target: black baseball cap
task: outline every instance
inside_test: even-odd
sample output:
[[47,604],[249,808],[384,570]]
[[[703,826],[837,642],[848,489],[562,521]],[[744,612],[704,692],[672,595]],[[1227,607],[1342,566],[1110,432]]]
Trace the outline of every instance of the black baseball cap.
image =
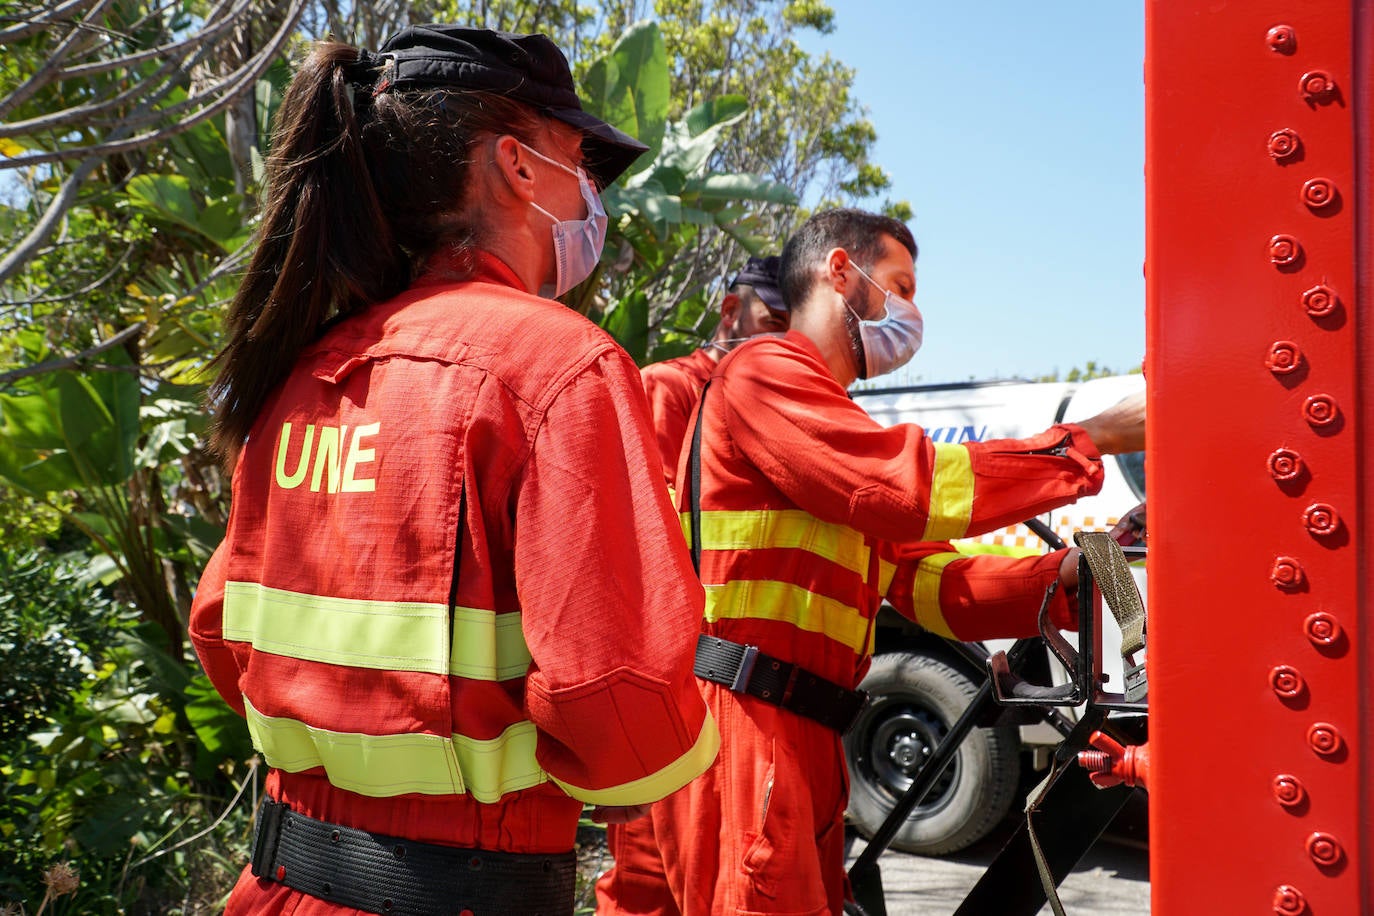
[[649,147],[582,109],[565,56],[545,34],[517,34],[445,24],[408,26],[385,41],[376,56],[392,63],[383,72],[376,91],[454,87],[500,93],[528,105],[583,132],[584,168],[602,188],[617,179]]
[[778,311],[791,311],[784,299],[779,286],[779,269],[780,259],[777,255],[767,257],[750,257],[729,284],[730,288],[740,285],[750,285],[768,308]]

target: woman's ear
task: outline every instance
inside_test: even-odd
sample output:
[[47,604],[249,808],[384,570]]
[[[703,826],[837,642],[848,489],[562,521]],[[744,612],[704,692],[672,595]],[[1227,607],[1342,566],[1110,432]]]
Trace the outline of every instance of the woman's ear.
[[502,180],[494,190],[499,192],[502,185],[521,200],[532,201],[535,197],[535,171],[533,167],[533,157],[521,142],[511,135],[507,134],[498,137],[493,141],[492,150],[493,163]]

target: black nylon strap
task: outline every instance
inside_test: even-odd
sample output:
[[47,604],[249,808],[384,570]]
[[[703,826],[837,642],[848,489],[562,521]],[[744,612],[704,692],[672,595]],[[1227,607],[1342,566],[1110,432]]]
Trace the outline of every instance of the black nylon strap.
[[475,916],[567,916],[573,912],[576,874],[576,854],[519,854],[447,847],[371,833],[306,817],[269,798],[265,799],[255,827],[252,874],[330,902],[383,916],[445,916],[469,910]]
[[690,549],[693,566],[699,579],[701,572],[701,510],[700,506],[701,486],[700,478],[701,472],[700,455],[703,419],[705,410],[705,397],[711,383],[708,379],[698,400],[697,417],[693,432],[689,457],[689,501],[691,540]]
[[745,693],[818,722],[842,734],[849,728],[867,701],[865,692],[844,687],[796,665],[759,652],[755,648],[701,633],[698,639],[694,668],[695,676],[726,686],[736,692]]

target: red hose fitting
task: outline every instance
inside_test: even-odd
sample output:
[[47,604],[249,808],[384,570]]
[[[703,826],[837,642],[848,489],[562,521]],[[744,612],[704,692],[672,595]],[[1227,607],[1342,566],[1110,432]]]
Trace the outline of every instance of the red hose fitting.
[[1096,749],[1080,751],[1077,756],[1079,764],[1088,771],[1091,781],[1101,789],[1123,783],[1148,789],[1149,756],[1148,743],[1142,745],[1124,746],[1108,735],[1100,731],[1094,731],[1088,742]]

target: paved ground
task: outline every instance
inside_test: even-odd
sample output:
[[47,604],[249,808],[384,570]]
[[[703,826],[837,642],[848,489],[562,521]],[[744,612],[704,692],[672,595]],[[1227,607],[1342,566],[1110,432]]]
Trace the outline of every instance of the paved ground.
[[[1113,831],[1095,846],[1059,889],[1066,916],[1150,916],[1150,895],[1148,854],[1143,841],[1148,832],[1143,816],[1130,810],[1114,826]],[[879,861],[888,916],[951,916],[1004,843],[1012,825],[1008,825],[974,847],[953,856],[932,859],[888,850]],[[855,841],[850,857],[862,852],[863,840]],[[1040,914],[1052,914],[1047,904]],[[993,912],[977,916],[999,916]]]
[[[971,854],[932,859],[889,851],[880,860],[888,916],[949,916],[954,913],[995,852],[981,850]],[[1107,842],[1098,845],[1060,887],[1060,894],[1067,916],[1146,916],[1150,915],[1148,857],[1144,850]],[[1046,905],[1040,912],[1048,915],[1052,911]],[[855,848],[855,855],[863,848],[860,842]]]

